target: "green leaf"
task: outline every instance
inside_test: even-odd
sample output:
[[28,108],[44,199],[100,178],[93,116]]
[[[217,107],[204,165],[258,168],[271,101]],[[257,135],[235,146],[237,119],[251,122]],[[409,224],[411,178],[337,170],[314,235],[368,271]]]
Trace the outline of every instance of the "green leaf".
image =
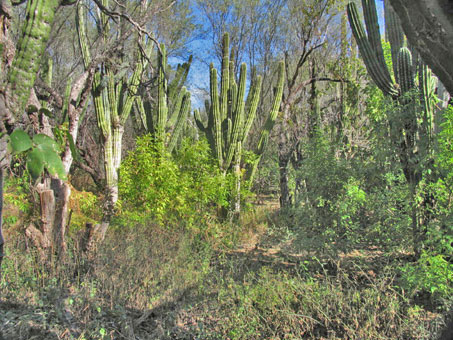
[[32,146],[32,142],[30,138],[27,133],[22,130],[15,130],[10,136],[9,148],[11,152],[15,153],[19,153],[27,150],[31,148]]
[[37,146],[37,149],[43,154],[45,166],[49,173],[54,176],[57,175],[61,179],[66,179],[66,175],[63,164],[59,155],[54,148],[45,143],[44,143]]
[[32,177],[35,179],[40,176],[44,169],[44,157],[40,150],[34,148],[28,153],[27,158],[27,163],[26,161],[27,168]]
[[56,152],[60,151],[59,150],[59,145],[50,137],[44,134],[38,134],[33,137],[33,143],[37,146],[42,145],[44,146],[52,149]]

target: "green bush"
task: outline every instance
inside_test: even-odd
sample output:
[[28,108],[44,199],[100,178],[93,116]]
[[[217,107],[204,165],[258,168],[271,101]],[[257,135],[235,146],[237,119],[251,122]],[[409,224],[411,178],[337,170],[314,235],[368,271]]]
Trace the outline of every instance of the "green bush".
[[30,194],[29,185],[29,178],[26,172],[17,177],[11,175],[6,177],[4,187],[4,200],[5,204],[4,209],[4,223],[10,226],[16,224],[22,217],[26,217],[32,213],[32,205],[29,198]]
[[296,206],[292,212],[293,220],[289,222],[301,231],[316,239],[316,249],[320,243],[327,247],[334,245],[338,248],[350,248],[362,245],[405,247],[411,242],[410,233],[410,205],[408,187],[402,172],[396,165],[393,169],[386,161],[371,155],[360,155],[353,159],[346,159],[335,154],[331,144],[324,136],[318,135],[305,146],[306,158],[301,167],[296,173],[296,179],[306,185],[298,194]]
[[402,275],[401,277],[402,287],[409,291],[412,296],[422,293],[430,293],[436,302],[447,301],[453,297],[453,264],[449,262],[441,255],[437,255],[426,252],[423,252],[417,262],[406,264],[401,270]]
[[149,135],[138,138],[136,149],[128,155],[121,166],[119,187],[120,193],[120,218],[129,221],[140,223],[154,222],[160,225],[169,227],[177,225],[188,229],[198,229],[210,218],[214,216],[218,207],[226,207],[229,186],[228,182],[229,178],[222,175],[211,157],[208,144],[204,141],[198,141],[184,140],[181,148],[174,157],[166,152],[164,147]]

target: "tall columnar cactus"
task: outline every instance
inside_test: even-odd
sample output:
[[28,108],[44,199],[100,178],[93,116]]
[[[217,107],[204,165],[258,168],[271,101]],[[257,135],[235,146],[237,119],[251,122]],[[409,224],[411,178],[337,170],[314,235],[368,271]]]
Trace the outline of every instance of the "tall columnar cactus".
[[285,62],[281,61],[278,66],[278,77],[274,100],[271,110],[267,119],[261,131],[259,140],[254,152],[257,157],[250,165],[247,170],[246,177],[249,187],[252,185],[257,171],[260,160],[266,149],[268,142],[270,133],[274,126],[278,115],[283,94],[284,82],[284,63]]
[[422,216],[416,210],[415,198],[417,187],[422,178],[422,164],[431,165],[432,138],[434,119],[434,93],[436,85],[436,78],[432,76],[428,68],[418,57],[415,52],[404,46],[404,36],[398,19],[387,0],[384,2],[385,6],[386,36],[391,48],[394,81],[385,62],[378,21],[375,0],[362,0],[362,4],[366,27],[366,32],[361,24],[355,3],[348,3],[347,11],[351,28],[359,47],[360,54],[372,79],[385,95],[393,98],[396,104],[395,109],[399,116],[389,117],[390,137],[396,147],[405,176],[413,196],[413,207],[412,220],[414,236],[414,248],[418,251],[418,241]]
[[[358,13],[355,3],[349,3],[347,7],[348,16],[351,28],[359,48],[360,53],[364,61],[369,74],[378,87],[382,90],[385,95],[389,95],[396,98],[401,94],[398,87],[392,79],[385,61],[380,32],[376,7],[374,0],[362,0],[365,22],[367,31],[365,32]],[[400,50],[402,39],[393,39],[393,37],[398,35],[395,31],[399,25],[393,25],[387,28],[393,29],[392,34],[388,34],[392,48],[392,56]]]
[[[206,107],[208,118],[207,124],[203,123],[198,110],[195,111],[195,118],[198,128],[205,133],[221,168],[226,171],[231,167],[234,158],[241,158],[240,151],[246,140],[256,114],[258,103],[260,97],[262,81],[260,75],[253,80],[246,102],[244,102],[246,86],[246,64],[242,63],[240,67],[239,84],[236,83],[233,69],[234,65],[229,54],[229,37],[227,33],[223,37],[222,52],[223,50],[220,93],[218,92],[217,71],[211,63],[210,70],[210,92],[211,102],[206,103]],[[279,67],[279,84],[272,109],[263,131],[262,144],[264,148],[264,141],[272,128],[276,118],[282,95],[284,72],[282,62]]]
[[227,33],[223,37],[222,49],[223,53],[221,75],[220,94],[218,87],[217,71],[211,62],[210,69],[210,95],[211,101],[206,103],[206,107],[208,118],[207,124],[203,123],[199,111],[195,110],[195,120],[200,130],[205,133],[207,137],[220,168],[226,171],[230,168],[234,157],[240,158],[242,145],[245,141],[255,116],[261,89],[261,77],[257,77],[254,81],[250,89],[247,100],[249,104],[246,111],[245,103],[246,77],[246,64],[242,63],[240,67],[239,85],[236,83],[234,73],[234,62],[230,60],[229,45],[229,37]]
[[[351,29],[358,44],[361,56],[372,79],[385,95],[390,96],[401,104],[408,104],[407,94],[411,91],[418,91],[418,98],[413,97],[412,101],[419,100],[423,104],[421,120],[417,118],[417,113],[413,112],[411,125],[414,134],[431,136],[433,129],[434,99],[434,92],[436,85],[436,79],[432,76],[430,71],[424,63],[420,61],[415,52],[404,46],[404,36],[398,18],[387,1],[385,1],[385,13],[386,37],[390,43],[394,81],[385,62],[378,21],[375,0],[362,0],[362,4],[366,27],[366,32],[361,23],[355,3],[348,3],[347,11]],[[410,137],[415,141],[416,135]],[[417,147],[413,145],[409,148],[413,149]],[[418,86],[417,83],[417,71],[418,73]]]
[[147,96],[143,95],[137,97],[136,106],[143,124],[146,130],[151,133],[159,140],[164,142],[169,152],[174,150],[181,135],[187,120],[191,105],[190,94],[184,85],[186,81],[192,60],[191,55],[188,62],[178,66],[173,79],[168,83],[168,79],[170,69],[167,63],[167,59],[165,46],[161,44],[158,53],[157,101],[155,105]]
[[[256,114],[261,91],[262,80],[260,76],[253,79],[248,95],[245,101],[247,66],[243,62],[240,67],[239,83],[236,83],[234,71],[234,62],[230,59],[229,44],[229,36],[225,32],[222,43],[222,59],[220,93],[218,85],[217,71],[211,63],[210,68],[210,95],[211,101],[206,103],[207,123],[202,122],[199,110],[195,111],[195,121],[200,130],[205,133],[220,167],[224,171],[233,170],[236,177],[236,192],[233,197],[234,211],[238,214],[240,207],[239,195],[241,178],[241,170],[240,166],[242,155],[242,148],[245,143]],[[282,64],[279,68],[279,86],[275,98],[273,108],[263,131],[264,135],[268,134],[274,124],[280,104],[282,95],[284,73]],[[266,136],[262,136],[262,147],[264,147]]]
[[[1,116],[7,128],[11,130],[16,119],[21,115],[25,108],[35,81],[40,62],[48,40],[55,13],[59,5],[60,0],[29,0],[27,3],[26,16],[21,35],[17,44],[17,47],[12,64],[8,72],[6,90],[5,89],[7,112],[2,112]],[[11,0],[4,0],[2,4],[2,9],[11,8]]]
[[[100,229],[100,237],[103,238],[111,220],[118,197],[118,171],[121,160],[122,138],[125,124],[134,103],[143,72],[147,65],[148,58],[143,57],[137,50],[137,56],[130,75],[117,80],[111,63],[104,63],[94,75],[92,93],[98,126],[102,134],[104,153],[104,162],[106,177],[106,194],[104,205],[103,218]],[[85,68],[88,69],[92,61],[90,53],[85,25],[85,6],[79,1],[77,12],[77,26],[80,44]],[[110,32],[108,16],[101,11],[98,19],[102,29],[101,40],[107,44]],[[145,51],[149,56],[152,45],[148,44]],[[102,5],[108,9],[108,0],[102,0]]]
[[[2,0],[0,4],[0,20],[1,24],[0,35],[1,58],[0,67],[2,74],[8,69],[6,84],[4,77],[0,77],[2,82],[2,90],[0,96],[0,128],[2,133],[5,128],[10,134],[16,127],[16,122],[21,116],[25,108],[36,78],[40,60],[45,49],[55,14],[60,1],[56,0],[29,0],[27,4],[26,15],[22,25],[22,32],[15,49],[8,32],[12,9],[11,0]],[[0,276],[1,274],[1,265],[4,254],[4,240],[2,230],[3,186],[3,170],[7,163],[5,138],[0,138],[0,184]],[[12,59],[11,68],[7,68]]]

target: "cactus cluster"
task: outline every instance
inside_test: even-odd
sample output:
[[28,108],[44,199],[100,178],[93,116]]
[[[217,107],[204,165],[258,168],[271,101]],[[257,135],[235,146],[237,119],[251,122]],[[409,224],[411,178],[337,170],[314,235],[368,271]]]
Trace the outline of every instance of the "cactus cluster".
[[[245,63],[240,64],[239,83],[235,82],[234,63],[230,56],[229,45],[229,36],[226,32],[223,37],[220,94],[218,87],[217,71],[211,62],[210,69],[210,102],[206,102],[207,123],[203,122],[199,110],[194,111],[196,123],[200,130],[205,133],[207,137],[220,168],[226,171],[232,166],[232,162],[239,163],[241,158],[242,148],[246,140],[255,117],[261,92],[262,79],[259,75],[253,80],[246,100],[245,100],[247,68]],[[279,76],[278,87],[272,110],[263,131],[258,151],[262,153],[270,130],[274,124],[282,97],[284,73],[284,68],[281,62],[279,69]]]
[[[366,27],[366,31],[361,23],[355,3],[349,3],[347,7],[348,17],[353,34],[358,44],[360,53],[370,76],[382,92],[396,100],[401,104],[408,105],[407,94],[411,91],[418,92],[418,99],[422,105],[422,112],[421,119],[417,119],[418,113],[412,112],[412,131],[407,131],[406,135],[413,133],[422,136],[428,136],[428,141],[424,143],[429,147],[433,128],[434,102],[434,93],[436,86],[436,78],[432,76],[431,71],[418,57],[416,51],[405,46],[405,38],[398,18],[387,0],[384,2],[385,10],[386,37],[390,44],[394,79],[392,79],[391,72],[387,66],[384,56],[375,1],[371,0],[362,0],[362,5]],[[412,144],[412,148],[417,147]]]
[[255,117],[261,90],[261,76],[254,79],[247,98],[248,105],[247,109],[244,100],[246,88],[246,77],[247,73],[246,64],[242,63],[240,67],[239,84],[235,83],[234,62],[230,60],[229,41],[229,36],[226,32],[223,37],[220,94],[218,88],[218,80],[217,71],[213,64],[210,65],[210,102],[206,102],[206,112],[208,116],[208,121],[206,125],[202,120],[199,111],[195,110],[195,121],[200,130],[205,133],[217,160],[220,168],[226,171],[230,168],[234,156],[238,157],[241,152],[242,145],[245,141],[253,121]]
[[432,174],[432,136],[434,129],[435,98],[434,94],[437,82],[426,65],[421,61],[415,50],[404,46],[405,38],[398,19],[388,1],[384,1],[385,9],[386,35],[391,47],[394,81],[386,64],[379,29],[375,0],[362,0],[362,4],[366,27],[366,33],[361,23],[354,3],[348,3],[347,11],[351,28],[359,47],[360,54],[372,79],[385,95],[390,97],[395,101],[394,109],[387,113],[389,122],[389,139],[394,143],[406,180],[409,185],[413,203],[411,216],[414,248],[414,253],[419,254],[421,241],[424,236],[422,228],[428,224],[429,214],[428,209],[420,210],[420,207],[429,206],[431,201],[427,194],[422,198],[424,202],[418,205],[417,200],[418,185],[425,176],[428,182],[430,175],[424,176],[424,170],[427,166]]
[[170,68],[167,63],[166,49],[164,44],[160,44],[160,48],[158,52],[158,72],[156,88],[157,88],[157,100],[155,103],[144,93],[138,96],[136,102],[136,108],[139,114],[141,121],[147,132],[151,133],[159,140],[164,142],[169,152],[174,150],[180,138],[189,114],[191,106],[191,97],[189,92],[184,85],[186,81],[192,60],[191,55],[188,62],[178,66],[176,70],[174,78],[168,84],[168,79]]
[[[384,2],[385,8],[385,15],[386,37],[390,44],[394,79],[392,79],[391,73],[387,66],[382,45],[375,0],[362,0],[362,5],[366,28],[365,30],[360,20],[356,5],[352,2],[347,5],[347,12],[351,28],[359,48],[360,53],[370,76],[379,88],[386,96],[390,96],[396,99],[416,87],[416,77],[417,69],[421,80],[421,73],[426,72],[427,68],[419,59],[415,51],[405,46],[405,38],[398,18],[393,10],[387,0]],[[428,100],[426,89],[420,82],[419,89],[424,100]]]

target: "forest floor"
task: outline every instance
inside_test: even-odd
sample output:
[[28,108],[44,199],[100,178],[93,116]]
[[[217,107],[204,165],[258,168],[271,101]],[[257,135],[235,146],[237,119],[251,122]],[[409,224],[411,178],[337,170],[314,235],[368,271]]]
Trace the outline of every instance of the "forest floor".
[[41,263],[30,250],[23,251],[24,238],[17,234],[9,234],[15,240],[10,242],[1,285],[0,312],[0,340],[27,339],[298,339],[435,339],[438,332],[444,325],[443,318],[446,308],[423,293],[411,297],[398,287],[399,274],[396,268],[411,261],[411,253],[402,251],[389,253],[376,247],[353,249],[335,254],[318,252],[306,246],[299,236],[284,226],[278,225],[277,204],[271,200],[257,201],[253,213],[241,228],[234,245],[226,247],[212,246],[194,242],[190,237],[166,231],[137,230],[133,233],[120,230],[113,231],[94,260],[87,260],[77,256],[75,251],[65,265]]

